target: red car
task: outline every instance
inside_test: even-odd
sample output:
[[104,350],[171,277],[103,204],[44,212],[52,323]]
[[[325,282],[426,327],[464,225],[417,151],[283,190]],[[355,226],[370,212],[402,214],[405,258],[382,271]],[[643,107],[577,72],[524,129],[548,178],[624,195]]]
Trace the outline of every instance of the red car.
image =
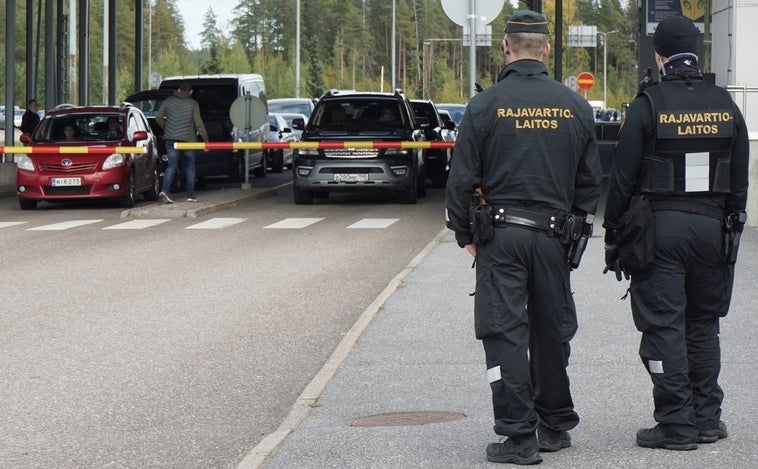
[[[146,200],[157,200],[160,189],[158,171],[158,154],[155,137],[142,111],[128,104],[120,107],[106,106],[93,106],[83,107],[62,105],[47,113],[32,135],[22,134],[21,141],[32,149],[32,153],[17,155],[17,195],[21,209],[27,210],[36,208],[39,201],[69,201],[73,199],[106,198],[113,199],[126,207],[134,206],[138,194],[143,194]],[[108,152],[67,152],[64,147],[88,147],[92,148],[141,147],[145,152],[126,153]]]

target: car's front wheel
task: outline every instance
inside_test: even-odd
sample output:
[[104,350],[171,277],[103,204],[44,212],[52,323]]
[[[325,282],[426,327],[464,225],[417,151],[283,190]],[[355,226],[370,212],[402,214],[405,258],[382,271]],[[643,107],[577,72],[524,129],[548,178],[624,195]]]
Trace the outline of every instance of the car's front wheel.
[[284,161],[283,150],[278,151],[272,151],[271,156],[271,168],[272,172],[277,173],[282,173],[284,165]]
[[132,169],[129,173],[129,176],[126,194],[122,197],[120,202],[122,207],[129,208],[134,207],[136,201],[137,193],[135,172]]
[[160,180],[157,169],[153,170],[152,184],[150,188],[144,195],[145,200],[150,201],[154,201],[158,200],[158,195],[160,191]]
[[305,190],[294,187],[294,202],[297,204],[312,204],[314,196],[312,191]]
[[418,179],[415,168],[413,173],[409,179],[411,181],[411,185],[404,190],[399,193],[399,199],[400,203],[407,204],[416,204],[418,197]]
[[38,202],[37,200],[18,198],[19,203],[20,207],[23,210],[35,210],[37,207]]

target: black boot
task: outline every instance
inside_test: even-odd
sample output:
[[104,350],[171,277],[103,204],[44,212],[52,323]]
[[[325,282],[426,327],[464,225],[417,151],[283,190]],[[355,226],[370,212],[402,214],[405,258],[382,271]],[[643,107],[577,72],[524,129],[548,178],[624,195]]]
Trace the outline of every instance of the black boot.
[[712,443],[717,441],[720,439],[726,439],[728,435],[727,429],[725,424],[723,421],[719,421],[717,427],[713,429],[707,430],[701,430],[697,438],[697,443]]
[[538,427],[538,434],[539,450],[542,452],[556,452],[564,448],[567,448],[571,446],[571,438],[568,431],[558,431],[542,426]]
[[538,464],[543,461],[539,453],[537,439],[534,434],[508,437],[504,442],[498,443],[489,443],[486,449],[487,460],[492,462],[505,463],[510,463],[520,465],[529,465]]
[[636,442],[638,446],[649,448],[660,448],[680,451],[697,449],[697,439],[693,437],[675,436],[668,436],[658,425],[652,428],[639,429],[636,436]]

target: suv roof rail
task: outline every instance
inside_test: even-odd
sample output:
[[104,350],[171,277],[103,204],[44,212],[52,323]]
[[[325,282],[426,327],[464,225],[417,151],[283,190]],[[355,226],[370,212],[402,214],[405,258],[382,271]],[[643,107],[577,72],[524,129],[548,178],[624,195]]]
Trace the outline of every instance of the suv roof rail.
[[63,103],[56,105],[53,109],[53,110],[66,109],[75,108],[79,106],[73,104],[67,103]]

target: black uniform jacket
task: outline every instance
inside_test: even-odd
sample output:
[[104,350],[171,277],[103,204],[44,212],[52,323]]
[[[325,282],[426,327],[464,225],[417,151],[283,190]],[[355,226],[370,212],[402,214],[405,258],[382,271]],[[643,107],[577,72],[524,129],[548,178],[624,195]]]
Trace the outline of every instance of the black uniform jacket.
[[[619,134],[619,138],[614,153],[603,225],[607,231],[612,231],[628,207],[631,197],[637,192],[636,187],[637,179],[645,154],[654,155],[655,133],[655,122],[651,105],[647,97],[640,94],[630,104]],[[744,210],[747,202],[749,142],[747,129],[743,116],[734,103],[734,110],[736,134],[733,142],[730,166],[731,194],[680,195],[695,203],[722,207],[728,213]],[[681,92],[694,94],[691,99],[696,100],[697,89],[687,85],[686,80],[680,77],[670,75],[663,78],[665,84],[673,84],[681,88]],[[691,78],[693,82],[700,82],[700,78]]]
[[586,100],[549,76],[544,63],[534,60],[519,60],[508,65],[504,72],[504,79],[471,99],[464,114],[456,141],[446,193],[447,226],[456,233],[456,239],[461,246],[471,243],[468,215],[473,190],[476,185],[481,185],[486,200],[493,205],[515,206],[550,214],[564,215],[574,211],[594,213],[600,196],[601,169],[595,136],[593,111]]

